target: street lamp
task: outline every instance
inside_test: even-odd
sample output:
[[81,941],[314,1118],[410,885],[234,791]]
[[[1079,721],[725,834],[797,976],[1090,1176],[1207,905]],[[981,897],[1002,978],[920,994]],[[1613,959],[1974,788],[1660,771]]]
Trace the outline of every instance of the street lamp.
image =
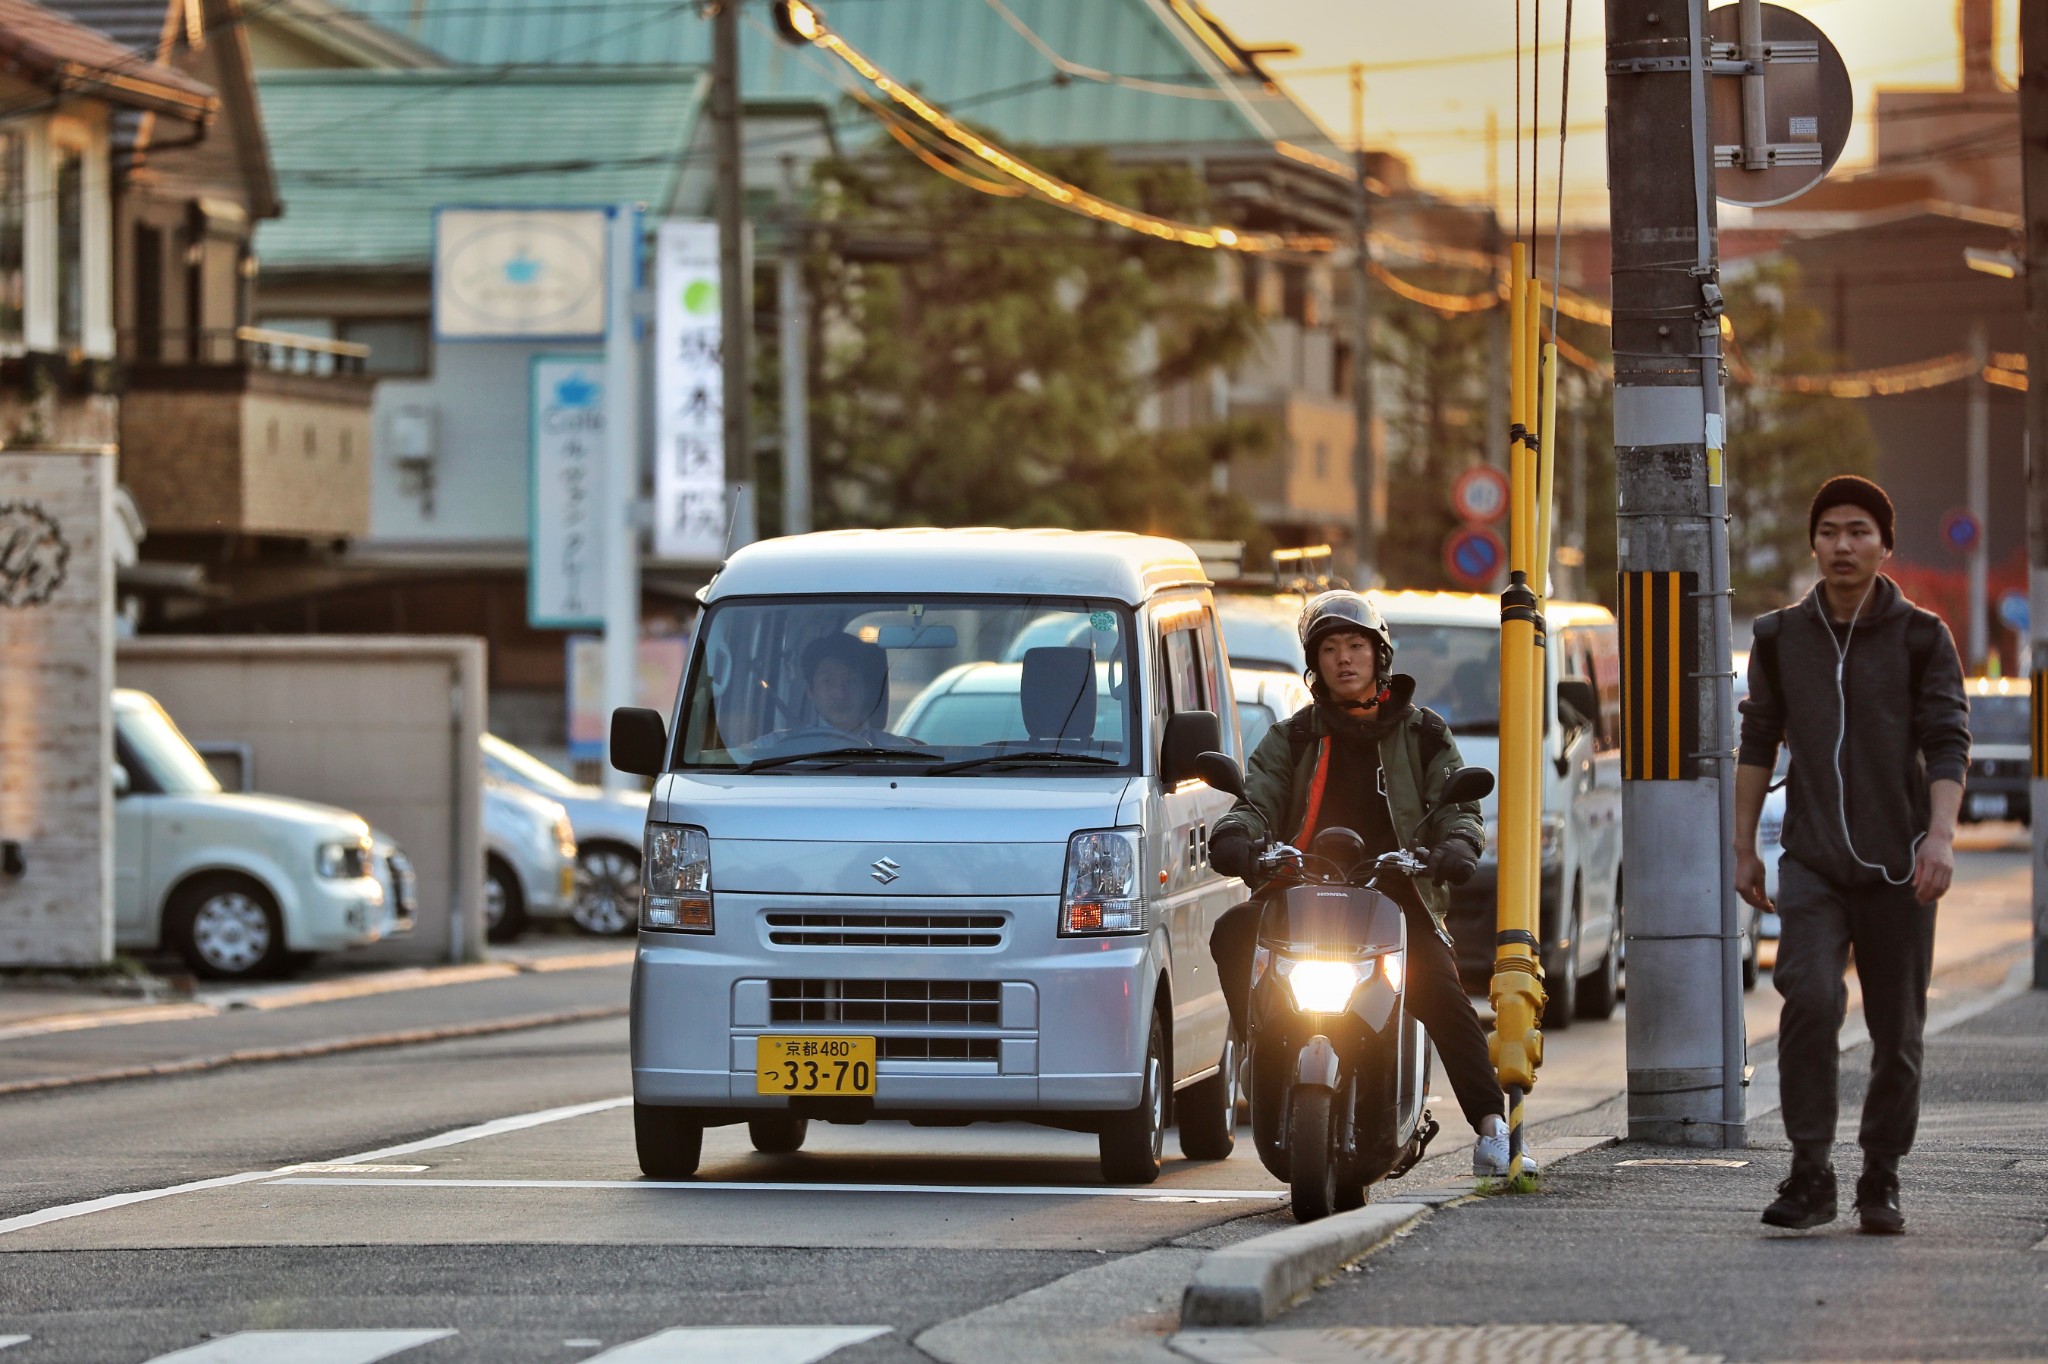
[[779,34],[784,40],[796,45],[805,45],[815,42],[825,31],[824,19],[818,9],[802,0],[776,0],[772,7],[773,21]]

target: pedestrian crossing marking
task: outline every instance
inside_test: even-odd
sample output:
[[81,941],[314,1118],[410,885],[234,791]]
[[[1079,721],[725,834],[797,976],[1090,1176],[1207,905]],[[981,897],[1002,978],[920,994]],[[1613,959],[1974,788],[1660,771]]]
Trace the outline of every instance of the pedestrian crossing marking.
[[590,1358],[585,1364],[815,1364],[840,1350],[889,1333],[888,1326],[828,1327],[694,1327],[672,1328],[617,1347]]
[[410,1349],[457,1334],[453,1329],[363,1329],[355,1330],[262,1330],[238,1332],[151,1359],[148,1364],[276,1364],[287,1360],[295,1364],[371,1364]]
[[1053,1186],[861,1184],[821,1182],[724,1181],[694,1180],[668,1181],[650,1180],[488,1179],[313,1176],[269,1178],[265,1186],[449,1188],[460,1189],[578,1189],[679,1190],[702,1192],[789,1192],[808,1193],[979,1195],[995,1197],[1108,1197],[1150,1202],[1231,1201],[1280,1201],[1290,1196],[1286,1189],[1191,1189],[1165,1185],[1147,1189],[1109,1185]]

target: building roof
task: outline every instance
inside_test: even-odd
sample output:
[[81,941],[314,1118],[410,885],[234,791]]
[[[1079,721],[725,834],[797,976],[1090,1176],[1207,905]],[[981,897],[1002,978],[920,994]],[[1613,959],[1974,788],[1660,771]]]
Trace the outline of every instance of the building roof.
[[[28,79],[56,91],[86,95],[120,107],[146,110],[197,121],[209,120],[219,105],[212,88],[155,61],[139,61],[134,49],[98,30],[28,0],[0,0],[0,60]],[[163,9],[157,6],[157,25],[161,29]]]
[[824,532],[762,541],[736,551],[705,593],[706,602],[737,596],[833,593],[960,593],[1110,598],[1137,606],[1167,587],[1208,582],[1195,553],[1178,541],[1126,532],[980,528],[966,529],[913,528]]
[[[1190,0],[914,0],[824,0],[827,22],[878,65],[959,117],[1020,143],[1236,147],[1252,153],[1285,139],[1329,155],[1335,148],[1311,115],[1265,78],[1252,58]],[[539,7],[526,0],[342,0],[368,18],[460,66],[702,66],[709,63],[710,25],[692,5],[658,5],[645,0],[567,0]],[[742,95],[749,100],[841,101],[842,81],[859,82],[841,63],[822,51],[796,48],[777,40],[749,6],[741,31]],[[1073,72],[1077,65],[1140,83],[1110,84]],[[1160,93],[1159,85],[1184,87],[1189,94]],[[873,125],[860,114],[861,134]]]
[[669,204],[702,103],[704,82],[697,73],[654,68],[628,70],[584,68],[558,71],[277,71],[261,75],[260,90],[286,215],[260,227],[256,247],[267,269],[425,267],[431,256],[434,208],[445,204],[566,205],[640,201],[659,213]]
[[170,23],[171,7],[165,0],[39,0],[43,8],[58,12],[79,23],[96,30],[128,48],[158,56]]

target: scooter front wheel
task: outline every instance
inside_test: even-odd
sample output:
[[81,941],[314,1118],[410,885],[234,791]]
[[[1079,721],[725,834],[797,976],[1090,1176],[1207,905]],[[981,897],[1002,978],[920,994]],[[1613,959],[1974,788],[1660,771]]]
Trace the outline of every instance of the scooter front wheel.
[[1305,1223],[1329,1216],[1338,1206],[1338,1169],[1332,1092],[1320,1087],[1301,1087],[1290,1095],[1287,1131],[1292,1209],[1297,1222]]

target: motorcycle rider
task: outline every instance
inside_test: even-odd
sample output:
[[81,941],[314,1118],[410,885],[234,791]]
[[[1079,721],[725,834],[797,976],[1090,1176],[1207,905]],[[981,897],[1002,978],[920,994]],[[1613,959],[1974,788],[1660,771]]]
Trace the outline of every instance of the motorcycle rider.
[[[1460,979],[1443,917],[1449,885],[1461,884],[1474,875],[1484,840],[1480,807],[1472,802],[1425,811],[1462,760],[1444,719],[1412,701],[1415,678],[1392,673],[1393,645],[1387,625],[1369,599],[1353,591],[1332,589],[1310,599],[1297,622],[1314,703],[1270,729],[1249,758],[1245,797],[1212,829],[1209,855],[1218,872],[1252,880],[1256,857],[1272,842],[1305,848],[1320,829],[1346,826],[1361,836],[1371,857],[1420,842],[1429,844],[1430,885],[1392,877],[1386,892],[1402,905],[1408,926],[1407,1001],[1437,1049],[1463,1112],[1477,1135],[1472,1164],[1475,1175],[1499,1177],[1508,1173],[1506,1106],[1490,1061],[1486,1038]],[[1234,1028],[1245,1037],[1260,903],[1256,898],[1221,915],[1210,940]]]

